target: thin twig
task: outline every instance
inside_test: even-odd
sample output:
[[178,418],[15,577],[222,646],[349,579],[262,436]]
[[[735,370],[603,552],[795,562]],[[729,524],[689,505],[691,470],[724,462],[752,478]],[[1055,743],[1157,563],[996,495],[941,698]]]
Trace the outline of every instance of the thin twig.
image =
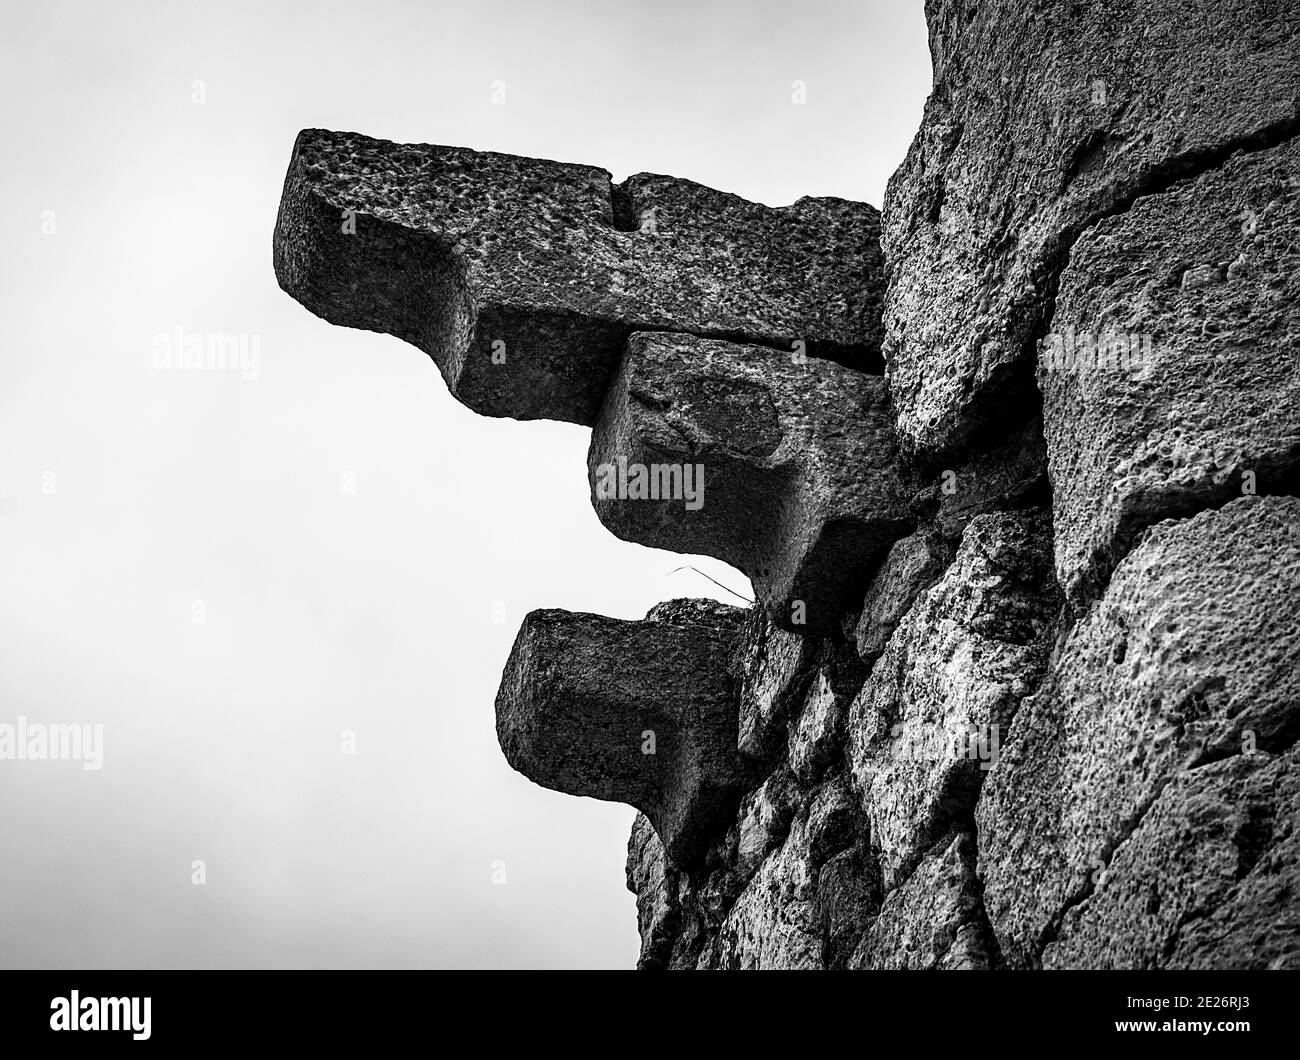
[[690,565],[684,565],[669,572],[670,575],[682,570],[689,569],[702,576],[725,591],[750,604],[755,602],[751,599],[736,592],[697,568]]

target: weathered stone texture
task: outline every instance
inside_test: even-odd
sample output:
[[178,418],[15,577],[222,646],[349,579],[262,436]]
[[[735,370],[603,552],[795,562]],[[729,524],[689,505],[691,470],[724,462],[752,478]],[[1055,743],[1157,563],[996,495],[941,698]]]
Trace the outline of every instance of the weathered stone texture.
[[1116,852],[1088,899],[1068,911],[1056,939],[1043,952],[1043,967],[1168,968],[1300,968],[1300,751],[1293,749],[1282,757],[1259,751],[1232,757],[1174,776]]
[[935,82],[920,131],[888,189],[885,213],[840,199],[807,199],[777,210],[671,177],[640,174],[619,185],[592,167],[307,129],[295,143],[274,236],[275,271],[282,288],[327,321],[394,334],[431,355],[457,399],[486,415],[560,419],[593,426],[587,470],[601,522],[625,541],[727,561],[753,582],[755,607],[669,600],[637,622],[550,610],[529,613],[510,653],[497,699],[497,732],[507,762],[540,785],[637,807],[625,874],[637,901],[642,968],[1300,968],[1300,247],[1300,5],[1275,0],[1121,0],[926,0]]
[[690,863],[701,857],[713,826],[731,815],[755,776],[737,749],[736,691],[726,668],[745,612],[719,604],[692,601],[653,611],[640,623],[554,610],[533,611],[525,619],[505,668],[497,701],[497,733],[509,764],[539,784],[567,793],[628,803],[648,816],[663,842],[670,864]]
[[[771,850],[737,896],[719,926],[715,938],[700,958],[698,967],[730,969],[809,969],[844,968],[880,904],[879,880],[870,859],[859,842],[862,831],[856,803],[846,777],[842,773],[814,789],[807,800],[801,800],[781,844]],[[788,779],[782,783],[783,790],[790,791]]]
[[[1169,784],[1184,771],[1249,748],[1278,751],[1300,736],[1300,674],[1296,666],[1296,631],[1300,623],[1300,499],[1257,496],[1152,528],[1116,569],[1105,594],[1070,632],[1038,693],[1022,704],[1004,751],[985,784],[976,813],[988,912],[1005,957],[1013,964],[1035,964],[1069,907],[1088,895],[1097,876]],[[1156,959],[1132,953],[1133,964]]]
[[817,874],[809,851],[807,822],[796,820],[783,846],[764,861],[721,925],[715,949],[701,967],[732,969],[819,969],[823,967],[823,945],[817,897]]
[[951,568],[916,603],[899,625],[850,710],[850,762],[887,888],[903,881],[935,839],[970,816],[981,784],[996,759],[1021,699],[1034,689],[1046,662],[1058,600],[1052,577],[1047,519],[1042,512],[979,516],[970,522]]
[[898,412],[899,438],[906,449],[934,456],[954,449],[996,424],[1007,405],[1029,404],[1034,344],[1047,329],[1057,277],[1077,236],[1099,219],[1218,161],[1238,147],[1263,147],[1300,131],[1300,7],[1270,0],[1194,0],[1179,7],[1175,18],[1162,0],[1102,0],[1085,4],[1056,0],[1024,4],[931,0],[927,5],[935,85],[919,132],[887,191],[882,239],[891,274],[885,305],[887,371]]
[[905,884],[890,893],[847,965],[854,969],[953,970],[988,969],[992,961],[978,884],[974,871],[974,844],[969,834],[960,833],[925,857]]
[[746,797],[740,809],[737,842],[736,865],[743,878],[748,880],[766,856],[784,840],[800,802],[797,782],[788,768],[778,768],[756,789]]
[[[1162,518],[1194,512],[1248,492],[1294,492],[1300,468],[1300,169],[1300,139],[1276,148],[1235,157],[1221,167],[1163,193],[1140,199],[1128,212],[1101,222],[1076,243],[1061,281],[1052,328],[1057,341],[1040,353],[1039,383],[1043,390],[1054,495],[1057,565],[1061,581],[1077,599],[1093,595],[1140,531]],[[1108,337],[1098,354],[1084,346],[1083,336]]]
[[275,269],[281,287],[330,323],[390,333],[420,348],[435,360],[454,396],[485,415],[592,422],[629,334],[638,330],[674,330],[790,348],[798,340],[808,352],[871,368],[879,360],[881,279],[878,212],[868,205],[832,198],[805,198],[789,207],[771,208],[673,177],[640,173],[616,188],[605,169],[452,147],[398,144],[351,133],[313,129],[300,132],[290,161],[275,232]]
[[828,674],[820,670],[814,680],[800,715],[791,727],[788,756],[791,769],[799,779],[807,783],[814,783],[827,768],[840,758],[844,740],[845,718],[850,698],[836,691]]
[[[760,602],[779,626],[791,632],[818,633],[835,629],[883,550],[910,528],[909,496],[901,481],[887,391],[882,379],[815,358],[793,359],[789,353],[678,334],[640,333],[632,336],[593,433],[589,462],[593,504],[604,525],[621,538],[682,553],[710,555],[732,564],[751,578]],[[639,467],[696,475],[696,491],[657,489],[657,497],[623,489],[624,470]]]
[[732,668],[740,688],[738,749],[755,760],[767,761],[784,748],[784,724],[804,695],[811,679],[817,645],[812,639],[784,631],[774,625],[760,609],[752,609],[746,622],[744,634],[733,657]]
[[676,875],[667,865],[663,846],[648,819],[640,812],[635,819],[629,841],[626,869],[627,886],[636,896],[638,926],[641,942],[638,968],[657,968],[665,966],[670,958],[673,944],[679,930],[680,918]]
[[865,663],[871,664],[880,656],[899,622],[908,611],[918,596],[938,579],[952,560],[953,554],[945,542],[933,533],[921,531],[904,538],[895,543],[874,575],[866,593],[861,611],[852,631],[858,653]]

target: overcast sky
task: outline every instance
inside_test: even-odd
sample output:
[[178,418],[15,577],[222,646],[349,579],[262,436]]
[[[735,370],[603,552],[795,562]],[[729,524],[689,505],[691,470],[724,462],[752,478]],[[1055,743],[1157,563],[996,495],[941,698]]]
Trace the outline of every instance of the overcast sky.
[[[270,241],[289,151],[298,129],[313,126],[601,165],[619,180],[640,170],[674,174],[775,206],[828,193],[878,204],[917,127],[930,78],[921,0],[820,3],[616,2],[44,3],[7,6],[0,50],[4,175],[0,337],[0,724],[71,722],[103,725],[103,768],[72,762],[0,761],[0,962],[9,967],[632,967],[638,950],[634,902],[622,876],[632,809],[542,790],[510,770],[495,743],[493,702],[502,665],[524,613],[549,606],[634,618],[671,596],[726,596],[668,554],[618,541],[598,524],[587,499],[585,427],[478,418],[452,400],[431,360],[396,338],[325,325],[276,287]],[[179,328],[183,334],[239,333],[260,353],[258,373],[156,371],[154,353]],[[692,562],[746,594],[746,579],[716,561]],[[805,82],[806,103],[792,103],[793,81]]]

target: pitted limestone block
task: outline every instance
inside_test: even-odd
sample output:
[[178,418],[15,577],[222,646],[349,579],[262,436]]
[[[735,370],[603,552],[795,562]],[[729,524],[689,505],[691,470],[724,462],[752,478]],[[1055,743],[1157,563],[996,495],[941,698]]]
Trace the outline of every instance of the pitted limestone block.
[[754,781],[751,765],[736,751],[737,705],[734,684],[726,669],[745,611],[710,602],[676,602],[658,607],[640,623],[556,610],[536,610],[526,617],[507,661],[496,703],[498,739],[509,765],[540,785],[565,793],[627,803],[645,814],[661,838],[671,867],[690,865],[703,856],[712,833],[733,814],[742,794]]
[[281,287],[330,323],[394,334],[432,356],[457,399],[484,415],[592,423],[628,335],[635,330],[671,330],[744,339],[787,349],[800,340],[807,352],[861,366],[879,365],[881,278],[878,211],[867,205],[834,198],[805,198],[788,207],[771,208],[676,178],[640,173],[616,188],[603,168],[426,144],[398,144],[354,134],[311,129],[298,134],[288,169],[275,233],[275,269]]
[[834,854],[818,871],[817,892],[823,934],[825,967],[836,970],[844,969],[855,952],[864,933],[879,912],[881,899],[879,881],[874,862],[864,844],[859,844]]
[[894,630],[920,594],[937,581],[953,558],[953,551],[943,539],[933,532],[920,531],[899,540],[892,547],[870,581],[860,614],[853,629],[845,632],[853,637],[860,657],[868,664],[874,663],[883,651]]
[[817,789],[811,800],[808,810],[808,840],[810,855],[815,863],[822,864],[852,844],[862,830],[858,802],[847,774],[840,773],[827,781]]
[[803,707],[797,719],[791,723],[788,745],[788,757],[790,768],[799,779],[806,783],[814,783],[841,755],[844,740],[845,718],[852,697],[836,689],[828,672],[820,667],[814,677]]
[[962,832],[923,859],[909,879],[887,897],[848,964],[851,969],[952,970],[987,969],[991,963],[989,940],[974,869],[974,844],[970,836]]
[[776,769],[757,789],[745,796],[739,811],[736,864],[742,877],[748,879],[766,856],[782,842],[787,834],[799,801],[796,781],[789,768]]
[[1296,666],[1295,632],[1300,622],[1300,498],[1252,496],[1186,519],[1156,523],[1117,567],[1105,593],[1067,634],[1038,692],[1023,703],[975,808],[987,910],[1007,962],[1018,966],[1035,965],[1067,909],[1082,900],[1143,815],[1178,774],[1247,748],[1281,751],[1300,735],[1300,673]]
[[[1061,280],[1051,339],[1038,356],[1054,494],[1058,576],[1072,598],[1091,599],[1141,530],[1163,518],[1194,512],[1248,492],[1293,493],[1300,476],[1300,216],[1300,139],[1271,150],[1232,157],[1226,164],[1163,194],[1142,198],[1125,214],[1103,221],[1078,241]],[[1210,270],[1208,283],[1190,282],[1197,268]]]
[[909,497],[900,479],[887,390],[882,379],[815,358],[794,359],[789,353],[681,334],[639,333],[632,336],[593,433],[588,462],[593,504],[604,525],[624,540],[685,553],[710,555],[734,565],[751,579],[760,602],[781,628],[804,635],[833,630],[884,549],[910,528]]
[[667,867],[663,846],[647,818],[642,814],[637,814],[629,840],[626,868],[627,888],[637,896],[637,916],[641,945],[638,968],[663,968],[668,962],[680,922],[677,875]]
[[772,623],[761,609],[755,608],[749,614],[732,665],[740,691],[740,713],[738,747],[746,755],[758,761],[768,761],[782,749],[781,735],[785,721],[804,694],[809,683],[816,654],[816,641],[781,630]]
[[1049,520],[1044,512],[983,515],[971,520],[952,564],[936,584],[920,596],[899,625],[849,712],[849,761],[888,889],[898,885],[937,839],[970,814],[1022,698],[1036,687],[1050,653],[1060,601],[1052,576]]
[[882,237],[891,277],[884,310],[886,360],[903,448],[933,455],[959,447],[1031,392],[1035,341],[1046,331],[1057,277],[1078,235],[1094,222],[1221,160],[1238,147],[1259,148],[1298,132],[1300,6],[1269,0],[1190,0],[1170,19],[1167,0],[1044,0],[1035,4],[935,0],[927,5],[935,83],[920,130],[887,191]]
[[1044,950],[1042,966],[1106,968],[1300,968],[1300,751],[1293,749],[1283,757],[1261,752],[1234,756],[1177,776],[1166,786],[1129,837],[1117,850],[1089,898],[1068,911],[1056,940]]
[[767,858],[732,907],[718,931],[716,944],[703,967],[722,969],[820,969],[824,966],[821,917],[817,890],[818,872],[809,850],[807,820],[796,820],[783,846]]

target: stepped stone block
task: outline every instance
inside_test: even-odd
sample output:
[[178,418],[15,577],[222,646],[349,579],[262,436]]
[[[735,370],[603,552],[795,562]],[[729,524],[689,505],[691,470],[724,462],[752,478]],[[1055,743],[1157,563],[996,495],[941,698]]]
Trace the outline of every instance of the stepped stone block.
[[887,188],[882,239],[891,279],[884,311],[886,360],[904,449],[933,457],[959,447],[1004,422],[1007,408],[1030,407],[1035,342],[1047,331],[1056,281],[1077,236],[1096,221],[1221,161],[1238,148],[1264,148],[1300,131],[1300,6],[1267,0],[1188,0],[1171,19],[1166,0],[1058,0],[1021,4],[937,0],[927,5],[935,86],[909,153]]
[[901,480],[885,381],[819,358],[800,359],[772,349],[680,334],[638,333],[632,337],[593,434],[588,461],[593,504],[603,524],[622,539],[679,552],[714,556],[736,566],[752,580],[759,601],[778,625],[789,632],[812,634],[833,631],[850,603],[860,599],[871,569],[887,548],[913,526],[908,493]]
[[536,610],[526,617],[505,667],[496,702],[497,736],[509,765],[540,785],[574,795],[626,803],[640,810],[655,827],[671,867],[693,865],[703,856],[715,827],[733,815],[743,794],[756,780],[752,765],[736,750],[738,706],[735,687],[727,668],[745,611],[708,601],[674,601],[653,608],[644,621],[629,621],[557,610]]
[[883,287],[878,212],[870,205],[833,198],[805,198],[788,207],[772,208],[677,178],[641,173],[616,186],[603,168],[426,144],[399,144],[351,133],[311,129],[301,132],[293,148],[274,235],[275,272],[282,288],[330,323],[393,334],[432,356],[456,398],[484,415],[592,423],[630,332],[670,329],[789,348],[800,341],[808,353],[878,370]]

